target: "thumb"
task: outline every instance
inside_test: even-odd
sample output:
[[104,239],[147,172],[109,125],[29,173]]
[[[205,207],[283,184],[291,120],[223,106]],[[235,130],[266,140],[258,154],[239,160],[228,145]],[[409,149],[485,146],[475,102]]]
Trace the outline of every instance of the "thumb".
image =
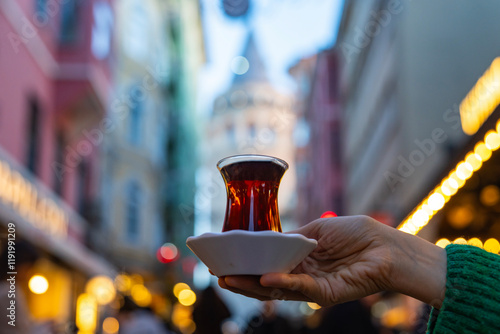
[[302,294],[311,298],[317,288],[317,284],[315,280],[310,276],[306,274],[292,274],[274,273],[270,273],[261,276],[260,283],[261,285],[267,287],[285,289],[302,293]]
[[324,219],[318,219],[296,229],[286,232],[284,233],[289,234],[301,234],[309,238],[317,239],[319,232],[320,229]]

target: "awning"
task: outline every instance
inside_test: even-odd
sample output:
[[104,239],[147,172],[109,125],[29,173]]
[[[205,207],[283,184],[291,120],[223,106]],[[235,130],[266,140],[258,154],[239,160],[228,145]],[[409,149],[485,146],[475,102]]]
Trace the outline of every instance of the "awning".
[[73,210],[62,200],[40,182],[22,166],[17,163],[0,147],[0,222],[6,226],[10,223],[14,223],[17,237],[23,238],[63,261],[70,267],[80,271],[89,276],[100,275],[114,276],[116,271],[113,266],[100,256],[87,248],[82,242],[89,224]]

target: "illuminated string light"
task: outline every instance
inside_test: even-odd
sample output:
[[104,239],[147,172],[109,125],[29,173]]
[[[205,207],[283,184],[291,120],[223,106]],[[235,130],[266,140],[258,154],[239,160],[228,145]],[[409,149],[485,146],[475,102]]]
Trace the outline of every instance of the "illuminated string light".
[[[484,162],[488,160],[492,155],[492,150],[500,149],[500,136],[498,132],[490,131],[485,134],[484,139],[476,144],[473,151],[467,152],[464,160],[459,162],[454,170],[453,170],[442,181],[401,223],[397,228],[406,233],[413,234],[417,234],[422,228],[426,226],[436,213],[440,211],[450,199],[450,198],[456,194],[458,190],[464,186],[467,180],[471,178],[473,174],[481,168]],[[497,128],[500,128],[500,120],[496,124]]]
[[496,131],[492,130],[491,130],[486,133],[484,142],[485,142],[486,147],[493,151],[499,148],[500,146],[500,136]]
[[497,239],[493,238],[489,238],[483,243],[479,238],[475,237],[471,238],[468,240],[462,237],[456,239],[452,242],[446,238],[442,238],[438,240],[435,244],[440,247],[444,248],[450,244],[456,244],[469,245],[477,247],[496,254],[500,252],[500,243]]
[[461,179],[463,180],[467,180],[468,179],[472,176],[473,170],[472,166],[469,163],[465,162],[461,162],[457,165],[456,172],[457,176]]
[[481,240],[477,238],[474,237],[474,238],[469,239],[467,242],[468,245],[470,245],[478,247],[483,248],[483,244]]
[[480,169],[482,165],[482,162],[481,157],[473,152],[471,152],[466,156],[465,160],[468,164],[469,163],[472,168],[473,171],[476,171]]
[[429,197],[428,202],[429,207],[433,210],[436,211],[440,210],[444,205],[445,204],[445,200],[442,194],[435,192]]
[[441,238],[443,239],[439,239],[435,244],[440,247],[443,248],[444,248],[448,245],[452,243],[447,239],[445,238]]
[[460,238],[456,238],[453,242],[455,244],[460,244],[465,245],[467,244],[467,240],[465,238],[459,237]]
[[490,238],[484,242],[484,249],[487,251],[497,254],[500,252],[500,243],[497,239],[493,238]]
[[488,160],[491,156],[492,152],[485,144],[483,141],[479,142],[475,145],[474,152],[476,154],[480,157],[481,161],[484,162]]

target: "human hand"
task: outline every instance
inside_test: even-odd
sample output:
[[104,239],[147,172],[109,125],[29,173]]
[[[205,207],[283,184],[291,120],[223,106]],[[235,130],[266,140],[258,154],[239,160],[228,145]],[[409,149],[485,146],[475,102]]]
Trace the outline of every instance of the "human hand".
[[334,305],[356,299],[381,291],[387,290],[401,292],[437,306],[444,290],[446,269],[446,255],[442,249],[424,240],[398,231],[365,216],[319,219],[288,233],[299,233],[318,241],[318,245],[290,274],[272,273],[260,276],[228,276],[219,278],[219,285],[228,290],[261,300],[278,299],[313,301],[324,306]]

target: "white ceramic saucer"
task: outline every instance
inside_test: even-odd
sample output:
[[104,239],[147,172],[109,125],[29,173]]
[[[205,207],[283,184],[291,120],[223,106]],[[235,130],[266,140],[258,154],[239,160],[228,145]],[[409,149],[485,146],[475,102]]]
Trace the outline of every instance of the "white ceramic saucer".
[[227,232],[217,233],[206,233],[196,237],[190,237],[186,240],[187,245],[204,264],[218,277],[228,275],[261,275],[266,273],[277,272],[288,273],[298,265],[317,245],[317,240],[309,239],[300,234],[288,234],[271,231],[261,231],[251,232],[243,230],[232,230]]

